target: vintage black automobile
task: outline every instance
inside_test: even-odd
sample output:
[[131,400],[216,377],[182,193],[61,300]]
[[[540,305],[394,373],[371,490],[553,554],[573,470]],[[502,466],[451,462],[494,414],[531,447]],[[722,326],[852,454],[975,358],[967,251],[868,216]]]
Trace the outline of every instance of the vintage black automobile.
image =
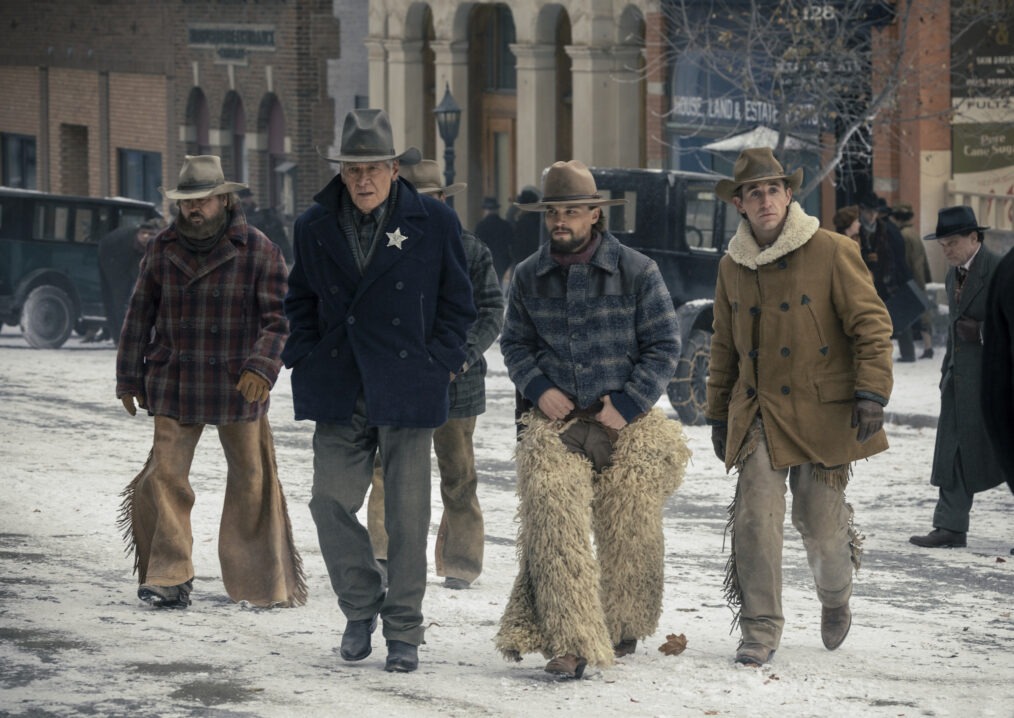
[[706,385],[712,333],[713,304],[719,261],[738,225],[739,216],[713,193],[719,175],[668,170],[591,168],[598,190],[611,198],[626,198],[629,203],[607,209],[608,229],[623,243],[651,257],[659,266],[679,317],[682,337],[682,352],[675,374],[668,387],[668,397],[680,420],[687,424],[703,424],[706,405]]

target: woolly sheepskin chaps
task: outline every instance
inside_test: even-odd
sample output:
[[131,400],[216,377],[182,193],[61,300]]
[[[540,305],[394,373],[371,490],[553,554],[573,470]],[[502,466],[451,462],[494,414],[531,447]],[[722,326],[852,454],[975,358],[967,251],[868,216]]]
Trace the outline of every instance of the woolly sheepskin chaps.
[[[516,449],[519,533],[517,539],[519,571],[495,641],[498,650],[508,659],[519,660],[525,653],[541,653],[546,659],[568,653],[584,657],[593,665],[606,666],[613,664],[613,645],[626,638],[644,639],[655,631],[662,610],[664,546],[661,517],[663,503],[681,484],[690,455],[682,425],[656,408],[618,433],[610,466],[597,474],[587,457],[568,451],[558,437],[571,422],[551,421],[535,409],[520,419],[526,425]],[[594,533],[595,550],[588,538]]]

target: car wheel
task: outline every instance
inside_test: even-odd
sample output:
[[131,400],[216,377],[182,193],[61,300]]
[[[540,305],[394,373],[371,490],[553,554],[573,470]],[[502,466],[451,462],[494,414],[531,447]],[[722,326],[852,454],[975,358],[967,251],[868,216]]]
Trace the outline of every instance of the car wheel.
[[709,364],[712,333],[702,329],[696,329],[691,332],[685,343],[673,378],[666,389],[671,404],[682,422],[687,425],[704,425],[707,405],[706,386]]
[[73,302],[66,292],[54,285],[42,285],[33,289],[26,299],[22,308],[20,325],[22,333],[29,345],[35,348],[57,348],[64,344],[74,328],[76,313]]

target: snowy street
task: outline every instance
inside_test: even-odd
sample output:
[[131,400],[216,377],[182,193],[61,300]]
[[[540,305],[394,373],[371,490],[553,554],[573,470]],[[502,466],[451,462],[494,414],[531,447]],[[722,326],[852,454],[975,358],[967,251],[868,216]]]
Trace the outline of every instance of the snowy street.
[[[193,511],[195,580],[192,606],[185,611],[155,610],[141,604],[116,522],[122,489],[141,468],[152,443],[151,417],[129,417],[115,396],[115,351],[110,343],[84,344],[75,336],[60,350],[31,350],[13,327],[3,327],[0,344],[0,715],[312,716],[329,715],[383,716],[576,715],[789,717],[1014,716],[1014,500],[1005,484],[975,497],[967,549],[935,550],[914,547],[907,537],[929,532],[937,491],[928,484],[935,427],[888,424],[889,451],[857,465],[848,496],[866,541],[852,600],[854,627],[840,650],[826,652],[819,636],[820,609],[799,535],[786,519],[784,569],[785,635],[772,663],[758,670],[732,664],[738,636],[729,632],[732,615],[722,598],[726,558],[723,534],[735,483],[713,455],[708,427],[687,428],[694,457],[683,485],[665,506],[666,590],[659,630],[632,655],[576,681],[558,680],[543,672],[544,658],[529,654],[519,665],[504,662],[492,642],[515,574],[513,391],[496,344],[488,353],[487,411],[477,422],[475,445],[486,534],[484,573],[468,591],[449,591],[432,570],[432,547],[441,511],[436,461],[433,470],[430,578],[423,606],[427,631],[417,673],[389,674],[382,671],[386,650],[378,630],[370,658],[350,665],[336,652],[344,622],[325,570],[309,510],[313,424],[293,421],[289,373],[284,371],[272,395],[271,418],[280,475],[309,585],[309,603],[297,609],[259,610],[232,603],[224,593],[217,555],[217,530],[224,487],[225,461],[213,427],[203,433],[190,477],[198,499]],[[940,347],[935,359],[896,365],[895,394],[887,412],[900,417],[937,415]],[[686,635],[687,651],[674,657],[658,652],[668,634]]]

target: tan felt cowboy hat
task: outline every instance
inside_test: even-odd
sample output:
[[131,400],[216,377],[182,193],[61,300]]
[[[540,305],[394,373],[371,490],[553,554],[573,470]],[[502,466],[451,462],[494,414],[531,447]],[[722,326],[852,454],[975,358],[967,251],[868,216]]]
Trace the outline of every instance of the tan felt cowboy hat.
[[594,179],[586,165],[576,159],[567,162],[557,161],[546,172],[543,183],[543,196],[541,200],[533,203],[524,204],[515,202],[515,206],[526,211],[545,211],[551,206],[563,206],[586,205],[600,207],[627,204],[627,199],[605,199],[598,192]]
[[423,159],[417,164],[399,169],[399,176],[411,182],[416,188],[418,192],[425,194],[437,194],[442,193],[446,196],[458,194],[467,187],[466,183],[455,183],[445,187],[441,181],[441,175],[438,164],[435,160]]
[[395,150],[393,144],[393,134],[388,115],[381,109],[357,109],[349,112],[346,116],[343,125],[339,155],[335,157],[326,156],[317,148],[318,155],[330,162],[343,163],[360,163],[384,161],[397,159],[401,165],[410,165],[418,163],[422,155],[416,147],[410,147],[399,155]]
[[782,166],[774,157],[771,148],[765,147],[744,149],[740,154],[734,166],[734,180],[723,179],[717,182],[715,191],[719,198],[730,203],[736,191],[745,184],[780,179],[785,180],[790,188],[794,192],[798,191],[803,179],[803,172],[802,168],[797,169],[792,175],[787,175]]
[[166,198],[174,200],[200,199],[216,195],[229,194],[247,188],[246,184],[225,181],[220,158],[212,155],[200,155],[194,156],[186,155],[184,163],[180,172],[177,187],[173,189],[159,188]]

